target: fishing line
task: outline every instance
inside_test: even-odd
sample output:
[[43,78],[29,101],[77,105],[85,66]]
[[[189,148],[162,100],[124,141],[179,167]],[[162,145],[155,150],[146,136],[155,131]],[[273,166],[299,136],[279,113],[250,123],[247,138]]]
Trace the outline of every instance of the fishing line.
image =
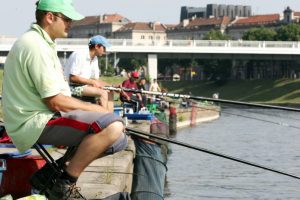
[[[269,120],[259,118],[255,117],[248,116],[240,114],[236,114],[225,111],[222,109],[220,109],[219,112],[231,115],[245,118],[255,120],[262,122],[273,124],[286,127],[291,128],[299,129],[300,131],[300,127],[283,122],[277,122]],[[201,109],[211,111],[216,111],[216,109],[204,107],[198,106],[192,106],[190,107],[195,107]],[[268,117],[269,115],[261,113],[248,111],[249,110],[243,110],[243,111],[252,113],[256,114],[260,114]],[[220,108],[232,108],[230,107],[221,105],[223,106]],[[273,114],[272,116],[274,116]],[[277,117],[279,117],[278,115]]]
[[276,112],[276,110],[270,111],[271,110],[266,110],[272,112],[271,114],[264,113],[265,109],[248,108],[246,108],[238,106],[238,107],[232,105],[230,106],[222,105],[219,107],[224,108],[233,108],[241,110],[245,112],[250,113],[261,115],[269,117],[271,115],[273,118],[274,116],[280,118],[284,117],[286,119],[296,120],[296,121],[300,120],[300,118],[297,118],[285,115],[285,113]]
[[223,154],[207,149],[192,145],[185,143],[172,139],[162,137],[148,133],[131,128],[126,128],[127,133],[139,137],[143,139],[145,139],[143,136],[151,137],[150,139],[146,138],[149,140],[152,138],[167,142],[174,144],[192,149],[199,151],[216,156],[224,158],[230,160],[248,165],[258,168],[277,173],[283,175],[291,177],[296,179],[300,179],[300,177],[292,174],[275,169],[265,166],[248,161],[237,158],[227,155]]
[[[289,123],[280,122],[276,122],[269,120],[257,118],[255,117],[247,116],[240,114],[236,114],[224,111],[221,109],[220,108],[220,112],[223,113],[231,115],[245,118],[255,120],[262,122],[273,124],[286,127],[298,129],[300,130],[300,127],[288,124]],[[213,109],[201,107],[202,106],[194,106],[194,107],[202,109],[209,110],[213,111]]]

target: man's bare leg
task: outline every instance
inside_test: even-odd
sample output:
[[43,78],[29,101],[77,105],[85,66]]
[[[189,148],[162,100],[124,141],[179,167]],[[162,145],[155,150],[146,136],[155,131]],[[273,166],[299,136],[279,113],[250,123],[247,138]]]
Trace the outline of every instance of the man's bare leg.
[[111,91],[109,93],[108,91],[108,96],[107,107],[109,112],[113,112],[114,110],[114,93],[115,92]]
[[120,122],[115,122],[111,124],[106,128],[99,133],[91,134],[85,137],[79,146],[75,154],[70,161],[66,169],[66,170],[70,175],[75,177],[79,177],[82,172],[90,163],[96,159],[101,155],[104,155],[105,151],[116,142],[123,134],[124,125]]

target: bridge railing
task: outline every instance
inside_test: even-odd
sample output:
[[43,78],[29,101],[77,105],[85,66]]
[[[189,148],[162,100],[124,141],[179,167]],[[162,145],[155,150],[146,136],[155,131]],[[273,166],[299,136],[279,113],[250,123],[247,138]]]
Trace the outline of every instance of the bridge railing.
[[[228,40],[167,40],[163,41],[149,40],[143,40],[121,39],[109,39],[110,43],[114,46],[123,47],[139,47],[143,46],[162,47],[203,47],[238,48],[296,48],[300,48],[300,42],[296,41],[258,41]],[[88,38],[67,38],[65,39],[57,39],[56,42],[58,47],[61,46],[60,50],[66,48],[73,46],[84,46],[88,44]],[[0,37],[0,51],[5,47],[7,48],[12,46],[12,45],[16,40],[16,38],[10,38]]]

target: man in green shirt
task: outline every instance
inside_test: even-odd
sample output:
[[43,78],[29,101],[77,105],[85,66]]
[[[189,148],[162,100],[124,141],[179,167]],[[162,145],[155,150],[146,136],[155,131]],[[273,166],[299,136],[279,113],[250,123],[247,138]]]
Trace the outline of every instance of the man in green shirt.
[[[3,106],[4,120],[7,131],[13,142],[21,152],[30,148],[36,142],[47,144],[70,146],[78,146],[78,149],[68,163],[62,175],[53,181],[56,185],[50,185],[46,191],[46,195],[50,200],[55,199],[71,199],[80,196],[84,199],[74,187],[78,178],[84,169],[94,160],[98,158],[124,149],[127,144],[127,137],[123,132],[124,128],[123,121],[120,117],[108,112],[98,105],[80,101],[70,96],[70,89],[64,75],[55,47],[54,39],[67,37],[68,32],[71,26],[72,20],[79,20],[83,18],[74,8],[71,0],[39,0],[36,4],[36,18],[37,22],[31,26],[31,29],[18,39],[13,46],[7,57],[4,68],[3,91]],[[46,165],[31,178],[31,183],[35,188],[40,189],[49,175],[49,166]]]

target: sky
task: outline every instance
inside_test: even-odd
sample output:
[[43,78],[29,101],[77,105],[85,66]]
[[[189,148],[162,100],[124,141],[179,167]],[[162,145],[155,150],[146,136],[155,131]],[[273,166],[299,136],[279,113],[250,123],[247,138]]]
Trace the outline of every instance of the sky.
[[[197,0],[73,0],[74,6],[79,12],[85,16],[99,15],[117,13],[135,22],[142,22],[159,21],[162,23],[171,24],[175,24],[179,23],[180,11],[181,6],[196,7],[206,7],[206,5],[211,3],[216,4],[251,5],[253,14],[259,14],[282,13],[284,9],[288,6],[295,11],[300,11],[300,5],[299,1],[293,0],[216,0],[205,1]],[[38,0],[2,0],[0,15],[0,36],[14,37],[18,37],[29,28],[31,23],[35,22],[34,12],[35,10],[35,2]]]

